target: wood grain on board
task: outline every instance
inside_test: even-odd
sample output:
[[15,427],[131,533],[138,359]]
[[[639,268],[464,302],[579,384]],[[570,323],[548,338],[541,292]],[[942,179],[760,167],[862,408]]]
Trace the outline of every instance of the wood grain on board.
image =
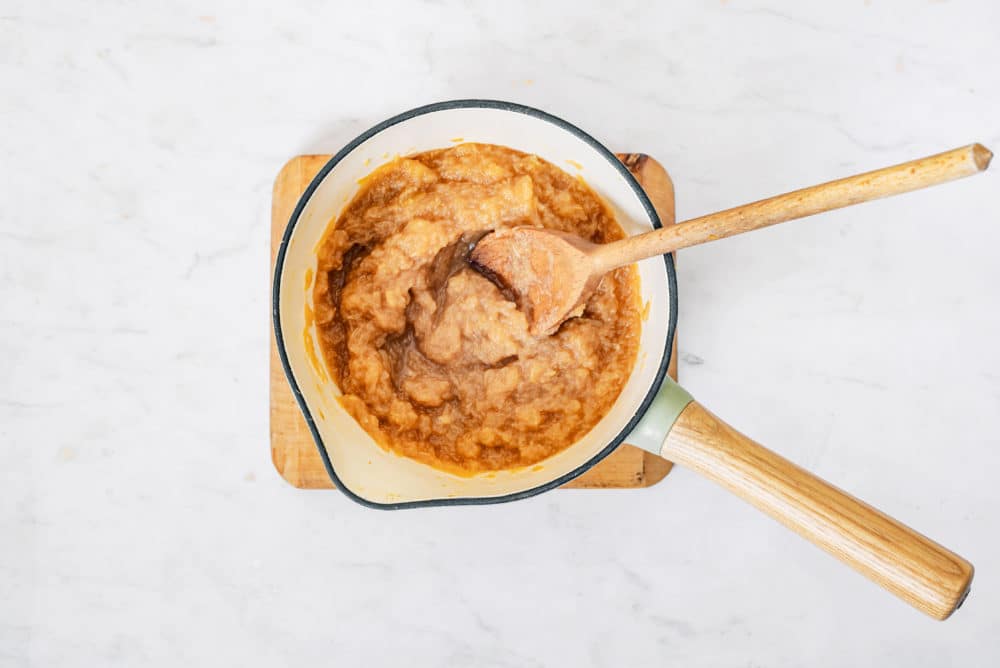
[[[294,398],[279,359],[272,328],[270,358],[270,438],[272,461],[279,474],[294,487],[305,489],[332,489],[333,485],[326,471],[316,445]],[[564,488],[635,488],[648,487],[661,481],[673,467],[670,462],[631,445],[623,444],[589,471],[568,483]],[[271,269],[272,279],[276,253],[290,217],[300,197],[312,179],[329,159],[329,155],[308,155],[294,157],[279,172],[273,188],[271,232]],[[666,170],[655,160],[644,154],[630,153],[618,156],[636,177],[647,193],[664,225],[675,223],[673,184]],[[677,375],[676,335],[668,373],[676,380]]]

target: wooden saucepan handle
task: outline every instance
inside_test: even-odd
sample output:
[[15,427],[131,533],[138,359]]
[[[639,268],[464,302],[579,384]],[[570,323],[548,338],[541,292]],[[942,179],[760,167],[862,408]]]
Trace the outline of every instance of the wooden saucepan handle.
[[694,470],[726,488],[913,606],[931,616],[943,620],[959,607],[968,593],[974,570],[969,562],[940,545],[770,451],[732,428],[696,402],[692,401],[680,413],[667,437],[661,453],[663,457]]
[[908,192],[972,175],[987,169],[993,153],[981,144],[971,144],[947,152],[805,188],[697,218],[597,247],[592,254],[598,274],[643,259],[777,224],[868,201]]

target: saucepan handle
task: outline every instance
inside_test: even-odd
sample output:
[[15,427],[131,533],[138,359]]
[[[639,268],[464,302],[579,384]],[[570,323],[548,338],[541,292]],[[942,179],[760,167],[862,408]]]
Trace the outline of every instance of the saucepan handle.
[[[968,593],[974,570],[968,561],[926,537],[767,449],[729,426],[691,398],[683,389],[667,378],[658,407],[673,424],[667,429],[660,453],[665,458],[698,472],[729,490],[916,608],[937,619],[945,619],[960,606]],[[642,423],[630,442],[647,440],[657,428],[647,422],[648,433],[644,439]]]

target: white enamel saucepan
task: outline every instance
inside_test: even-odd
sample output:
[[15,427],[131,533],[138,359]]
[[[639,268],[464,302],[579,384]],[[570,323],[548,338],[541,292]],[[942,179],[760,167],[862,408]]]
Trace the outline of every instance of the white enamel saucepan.
[[371,128],[338,152],[312,181],[292,215],[276,259],[272,312],[279,356],[333,483],[351,498],[370,507],[393,509],[432,505],[495,503],[520,499],[553,489],[586,471],[625,441],[688,467],[725,487],[917,608],[942,620],[956,609],[967,595],[974,568],[964,559],[753,442],[712,415],[666,375],[677,315],[676,279],[670,255],[639,261],[642,301],[649,304],[635,367],[613,408],[586,436],[536,467],[469,477],[455,476],[382,449],[338,403],[339,388],[328,377],[306,312],[313,296],[306,287],[316,268],[315,250],[327,226],[358,190],[358,181],[391,156],[453,146],[456,139],[502,145],[539,156],[555,164],[579,163],[589,186],[602,196],[630,235],[660,226],[656,212],[635,179],[610,151],[580,129],[539,110],[505,102],[464,100],[434,104],[409,111]]

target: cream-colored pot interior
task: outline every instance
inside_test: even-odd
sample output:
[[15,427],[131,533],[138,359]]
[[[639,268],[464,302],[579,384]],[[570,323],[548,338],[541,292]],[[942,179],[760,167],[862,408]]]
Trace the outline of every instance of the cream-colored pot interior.
[[[589,467],[613,443],[620,442],[659,386],[667,360],[671,301],[670,282],[664,259],[658,257],[639,262],[642,298],[649,304],[635,369],[612,410],[581,440],[535,467],[466,477],[451,475],[380,448],[338,403],[339,390],[321,366],[323,357],[315,344],[318,338],[307,326],[306,310],[312,299],[307,279],[316,271],[315,249],[331,220],[336,218],[358,189],[358,180],[394,156],[452,146],[459,141],[500,144],[539,156],[572,173],[578,172],[609,205],[628,234],[650,230],[654,213],[634,181],[612,155],[581,131],[541,112],[503,103],[460,102],[435,105],[404,114],[371,130],[334,157],[303,197],[279,255],[275,287],[275,325],[288,374],[340,487],[364,503],[392,506],[443,500],[494,500],[539,491]],[[664,436],[655,424],[646,424],[627,436],[627,441],[657,452]]]

